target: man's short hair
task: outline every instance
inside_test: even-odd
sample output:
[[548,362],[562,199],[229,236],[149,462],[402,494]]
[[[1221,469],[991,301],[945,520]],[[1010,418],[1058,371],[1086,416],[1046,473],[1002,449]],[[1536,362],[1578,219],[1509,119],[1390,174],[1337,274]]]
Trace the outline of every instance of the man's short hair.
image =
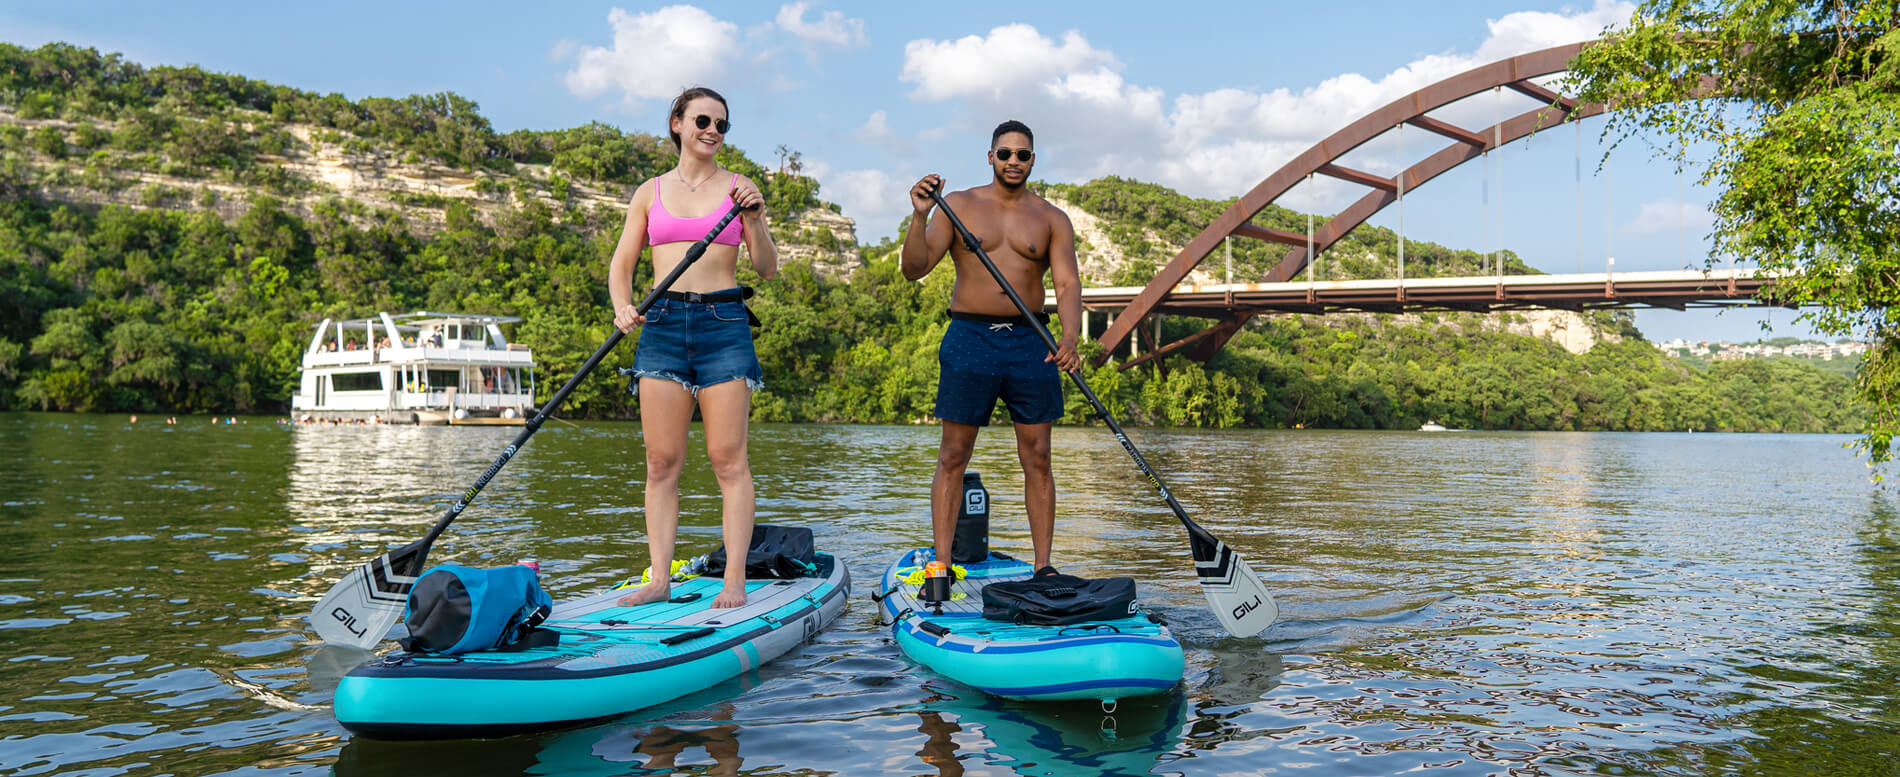
[[1032,148],[1034,144],[1034,134],[1027,125],[1017,120],[1012,119],[1003,122],[996,127],[992,135],[992,147],[994,147],[998,139],[1005,134],[1020,133],[1029,138]]

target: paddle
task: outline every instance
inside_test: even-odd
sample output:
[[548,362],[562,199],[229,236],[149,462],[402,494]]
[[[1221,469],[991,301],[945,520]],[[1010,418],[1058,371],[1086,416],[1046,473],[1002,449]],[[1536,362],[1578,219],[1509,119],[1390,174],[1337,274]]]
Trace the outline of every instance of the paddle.
[[[1277,620],[1278,608],[1271,595],[1245,561],[1222,542],[1191,519],[1089,386],[1078,368],[1068,374],[1140,469],[1158,491],[1188,532],[1191,550],[1203,592],[1211,609],[1227,632],[1237,636],[1253,636]],[[1058,344],[1046,326],[1039,321],[984,251],[979,240],[964,226],[938,191],[934,190],[930,194],[959,234],[964,245],[974,253],[1042,339],[1052,355],[1058,351]]]
[[[622,339],[626,333],[616,328],[606,341],[595,351],[572,377],[526,422],[523,430],[501,453],[474,484],[420,540],[372,559],[335,584],[311,612],[310,620],[318,636],[328,643],[368,649],[378,644],[403,613],[410,588],[422,570],[432,543],[561,405],[569,394]],[[703,253],[714,239],[742,209],[734,207],[702,239],[689,247],[683,258],[636,307],[642,316]]]

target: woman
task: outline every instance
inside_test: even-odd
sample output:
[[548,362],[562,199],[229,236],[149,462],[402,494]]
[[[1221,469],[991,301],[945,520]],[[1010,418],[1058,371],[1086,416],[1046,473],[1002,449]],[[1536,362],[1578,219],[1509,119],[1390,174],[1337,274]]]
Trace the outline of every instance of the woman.
[[[726,100],[711,89],[696,86],[675,98],[670,111],[669,134],[680,155],[677,167],[643,183],[634,193],[608,275],[615,325],[623,331],[642,326],[631,377],[639,404],[647,464],[645,507],[652,580],[619,600],[622,605],[642,604],[670,598],[670,578],[678,521],[678,480],[695,402],[703,421],[708,456],[723,495],[723,540],[733,558],[713,607],[731,608],[745,604],[744,559],[754,524],[755,495],[747,454],[747,429],[751,393],[762,386],[762,370],[753,348],[748,316],[735,276],[741,241],[758,276],[769,279],[776,273],[779,257],[765,225],[762,195],[753,180],[720,168],[715,158],[729,128]],[[643,317],[637,312],[631,283],[642,246],[651,244],[656,279],[665,277],[682,259],[689,245],[702,238],[732,207],[751,208],[730,224]]]

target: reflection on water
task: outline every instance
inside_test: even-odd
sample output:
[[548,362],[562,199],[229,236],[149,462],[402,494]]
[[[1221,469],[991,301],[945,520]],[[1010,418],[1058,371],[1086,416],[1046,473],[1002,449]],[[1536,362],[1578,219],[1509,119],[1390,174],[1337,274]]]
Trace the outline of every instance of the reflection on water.
[[732,710],[728,705],[712,711],[713,720],[696,723],[635,725],[620,722],[523,737],[455,742],[384,742],[359,738],[345,745],[334,766],[338,775],[509,774],[585,777],[616,775],[665,775],[686,771],[718,777],[735,777],[741,773],[740,725],[729,721]]
[[[1158,766],[1185,756],[1178,751],[1186,732],[1187,702],[1180,690],[1105,712],[1096,703],[1032,705],[1002,701],[938,680],[920,702],[877,712],[878,738],[863,743],[854,767],[820,758],[815,768],[824,774],[827,763],[841,773],[963,775],[1097,775],[1121,777],[1150,774]],[[807,720],[767,717],[726,700],[742,689],[734,687],[700,695],[704,704],[669,705],[669,714],[630,716],[608,723],[537,735],[470,742],[382,742],[358,738],[344,746],[336,763],[337,774],[355,777],[428,773],[562,775],[755,774],[798,768],[782,759],[783,743],[809,736],[837,737],[857,725],[846,715]],[[818,742],[812,749],[822,751],[830,743]]]
[[[368,654],[314,644],[302,618],[334,578],[386,548],[420,538],[519,430],[433,427],[282,427],[265,418],[238,425],[130,425],[121,417],[12,414],[0,421],[0,774],[474,774],[1211,775],[1297,772],[1315,774],[1891,774],[1900,757],[1900,517],[1834,437],[1754,435],[1456,434],[1135,430],[1135,439],[1196,519],[1243,554],[1280,597],[1284,620],[1254,640],[1224,636],[1198,593],[1185,534],[1108,433],[1098,429],[1057,430],[1058,563],[1071,573],[1135,576],[1146,603],[1187,643],[1189,676],[1178,691],[1118,709],[993,701],[909,664],[875,623],[865,595],[804,650],[700,694],[570,731],[461,743],[384,743],[348,738],[328,712],[336,679]],[[488,566],[537,557],[555,597],[598,591],[644,562],[638,427],[627,423],[545,427],[441,538],[431,559]],[[938,434],[932,427],[761,426],[751,436],[761,520],[808,526],[865,581],[900,549],[927,543],[927,490]],[[1021,480],[1007,433],[980,440],[974,463],[992,490],[996,547],[1027,550]],[[719,498],[702,449],[692,450],[682,480],[682,553],[706,553],[718,543]]]

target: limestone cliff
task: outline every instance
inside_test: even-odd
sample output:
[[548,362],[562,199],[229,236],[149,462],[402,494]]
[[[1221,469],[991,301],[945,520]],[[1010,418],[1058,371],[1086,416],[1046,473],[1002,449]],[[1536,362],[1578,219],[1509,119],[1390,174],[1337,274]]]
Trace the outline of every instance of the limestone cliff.
[[[322,202],[339,199],[360,205],[346,213],[359,222],[397,213],[417,233],[430,234],[445,229],[447,208],[458,202],[471,208],[482,222],[492,224],[501,212],[535,202],[550,209],[557,222],[616,230],[632,187],[574,180],[544,164],[516,164],[512,173],[464,170],[384,149],[335,130],[292,124],[281,126],[295,141],[283,154],[255,154],[250,161],[282,172],[269,194],[292,210],[308,215]],[[230,220],[241,215],[261,187],[218,178],[171,174],[126,154],[100,150],[87,156],[30,154],[26,186],[47,199],[94,205],[114,204],[136,209],[211,210]],[[827,209],[813,208],[797,213],[767,215],[783,261],[808,261],[827,274],[847,276],[860,265],[854,221]],[[26,120],[0,105],[0,128],[11,124],[29,132],[46,126],[68,134],[82,123],[55,119]],[[111,121],[90,124],[106,134],[116,129]]]

